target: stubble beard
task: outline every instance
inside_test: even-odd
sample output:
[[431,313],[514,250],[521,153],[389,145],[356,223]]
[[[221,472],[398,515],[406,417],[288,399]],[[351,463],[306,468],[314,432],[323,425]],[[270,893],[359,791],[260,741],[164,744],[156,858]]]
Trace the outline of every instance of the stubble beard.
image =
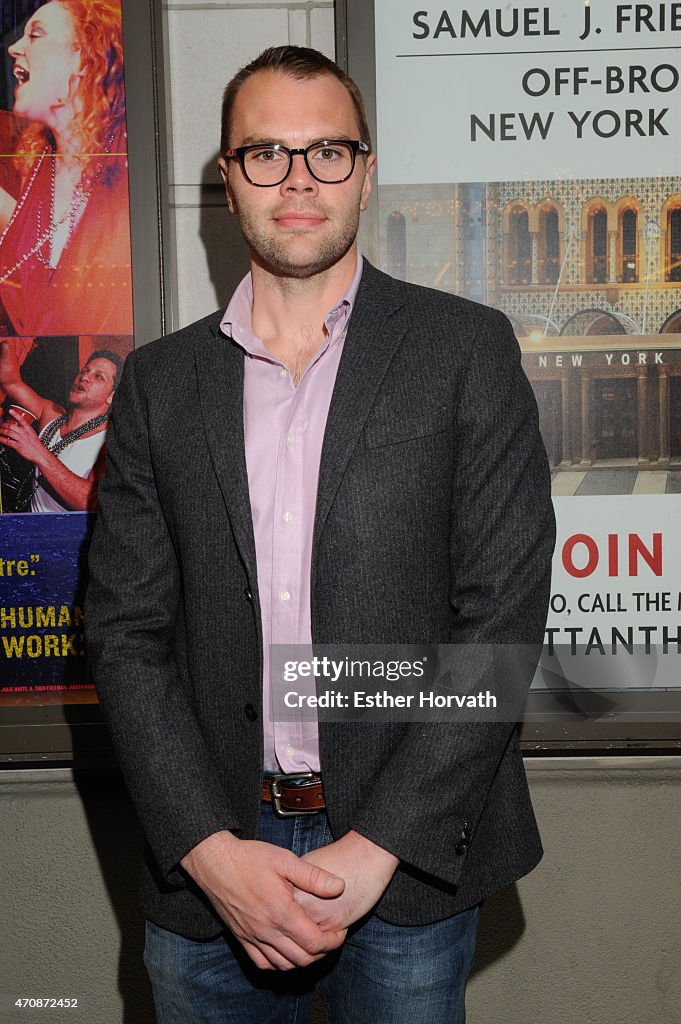
[[91,413],[91,418],[102,414],[107,411],[109,407],[104,403],[100,402],[94,403],[85,396],[81,396],[79,401],[78,396],[74,401],[69,397],[65,405],[65,409],[69,413],[73,411],[82,411]]
[[262,223],[241,209],[235,208],[239,220],[240,230],[256,262],[274,276],[305,279],[330,269],[346,255],[355,241],[359,225],[359,208],[348,213],[343,219],[334,235],[323,237],[314,251],[307,249],[296,257],[295,240],[288,236],[292,243],[288,245],[285,238],[278,239],[266,231]]

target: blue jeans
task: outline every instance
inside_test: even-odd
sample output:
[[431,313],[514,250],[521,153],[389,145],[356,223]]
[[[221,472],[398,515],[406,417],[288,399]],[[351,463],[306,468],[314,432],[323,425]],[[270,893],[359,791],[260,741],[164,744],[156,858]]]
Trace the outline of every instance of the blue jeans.
[[[330,1024],[461,1024],[465,1021],[464,990],[474,957],[479,911],[477,907],[423,928],[392,926],[372,915],[351,929],[342,947],[309,967],[282,972],[262,971],[254,966],[237,941],[227,934],[208,941],[192,941],[148,922],[144,960],[153,986],[158,1024],[304,1024],[308,1019],[314,988],[318,987],[327,1008]],[[258,839],[293,850],[298,856],[332,841],[325,813],[278,818],[264,802]]]

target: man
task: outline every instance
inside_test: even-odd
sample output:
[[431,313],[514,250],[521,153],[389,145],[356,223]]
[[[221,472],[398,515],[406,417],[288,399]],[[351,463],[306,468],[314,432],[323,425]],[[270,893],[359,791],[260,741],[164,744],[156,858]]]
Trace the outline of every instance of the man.
[[0,388],[12,404],[6,417],[0,426],[0,442],[34,465],[34,470],[17,496],[21,506],[17,511],[44,512],[84,511],[96,508],[99,481],[104,468],[106,435],[111,404],[122,370],[122,360],[110,350],[100,350],[93,353],[75,377],[68,396],[67,408],[40,395],[23,380],[21,374],[21,357],[25,352],[25,339],[0,339]]
[[269,674],[271,644],[538,644],[543,633],[553,535],[548,476],[533,400],[508,323],[501,315],[458,298],[393,281],[357,257],[356,236],[360,212],[367,207],[375,164],[361,98],[355,84],[321,54],[298,47],[268,49],[234,78],[224,93],[220,166],[229,203],[250,249],[251,270],[226,309],[130,356],[117,398],[94,545],[86,617],[96,684],[148,840],[141,899],[148,923],[146,959],[161,1022],[303,1020],[316,982],[337,1021],[448,1022],[464,1020],[463,990],[472,960],[480,901],[535,866],[541,852],[513,726],[509,723],[271,722],[270,699],[283,685]]

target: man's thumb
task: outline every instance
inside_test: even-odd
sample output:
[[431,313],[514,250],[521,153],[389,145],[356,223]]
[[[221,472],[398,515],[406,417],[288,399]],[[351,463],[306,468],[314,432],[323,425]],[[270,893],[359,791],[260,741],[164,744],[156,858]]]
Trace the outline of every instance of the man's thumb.
[[317,865],[311,864],[303,860],[299,860],[292,874],[291,881],[299,889],[322,898],[334,898],[341,895],[345,887],[345,882],[343,878],[329,872]]

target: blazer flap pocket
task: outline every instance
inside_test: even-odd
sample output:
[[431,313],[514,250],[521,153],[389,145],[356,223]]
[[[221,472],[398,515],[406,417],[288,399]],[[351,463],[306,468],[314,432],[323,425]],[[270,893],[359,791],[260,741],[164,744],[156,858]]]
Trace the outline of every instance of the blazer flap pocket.
[[411,440],[438,434],[445,430],[448,424],[447,412],[444,406],[436,406],[426,410],[421,409],[409,410],[401,404],[397,406],[383,401],[379,407],[375,407],[365,425],[364,431],[365,447],[375,448],[402,443]]

